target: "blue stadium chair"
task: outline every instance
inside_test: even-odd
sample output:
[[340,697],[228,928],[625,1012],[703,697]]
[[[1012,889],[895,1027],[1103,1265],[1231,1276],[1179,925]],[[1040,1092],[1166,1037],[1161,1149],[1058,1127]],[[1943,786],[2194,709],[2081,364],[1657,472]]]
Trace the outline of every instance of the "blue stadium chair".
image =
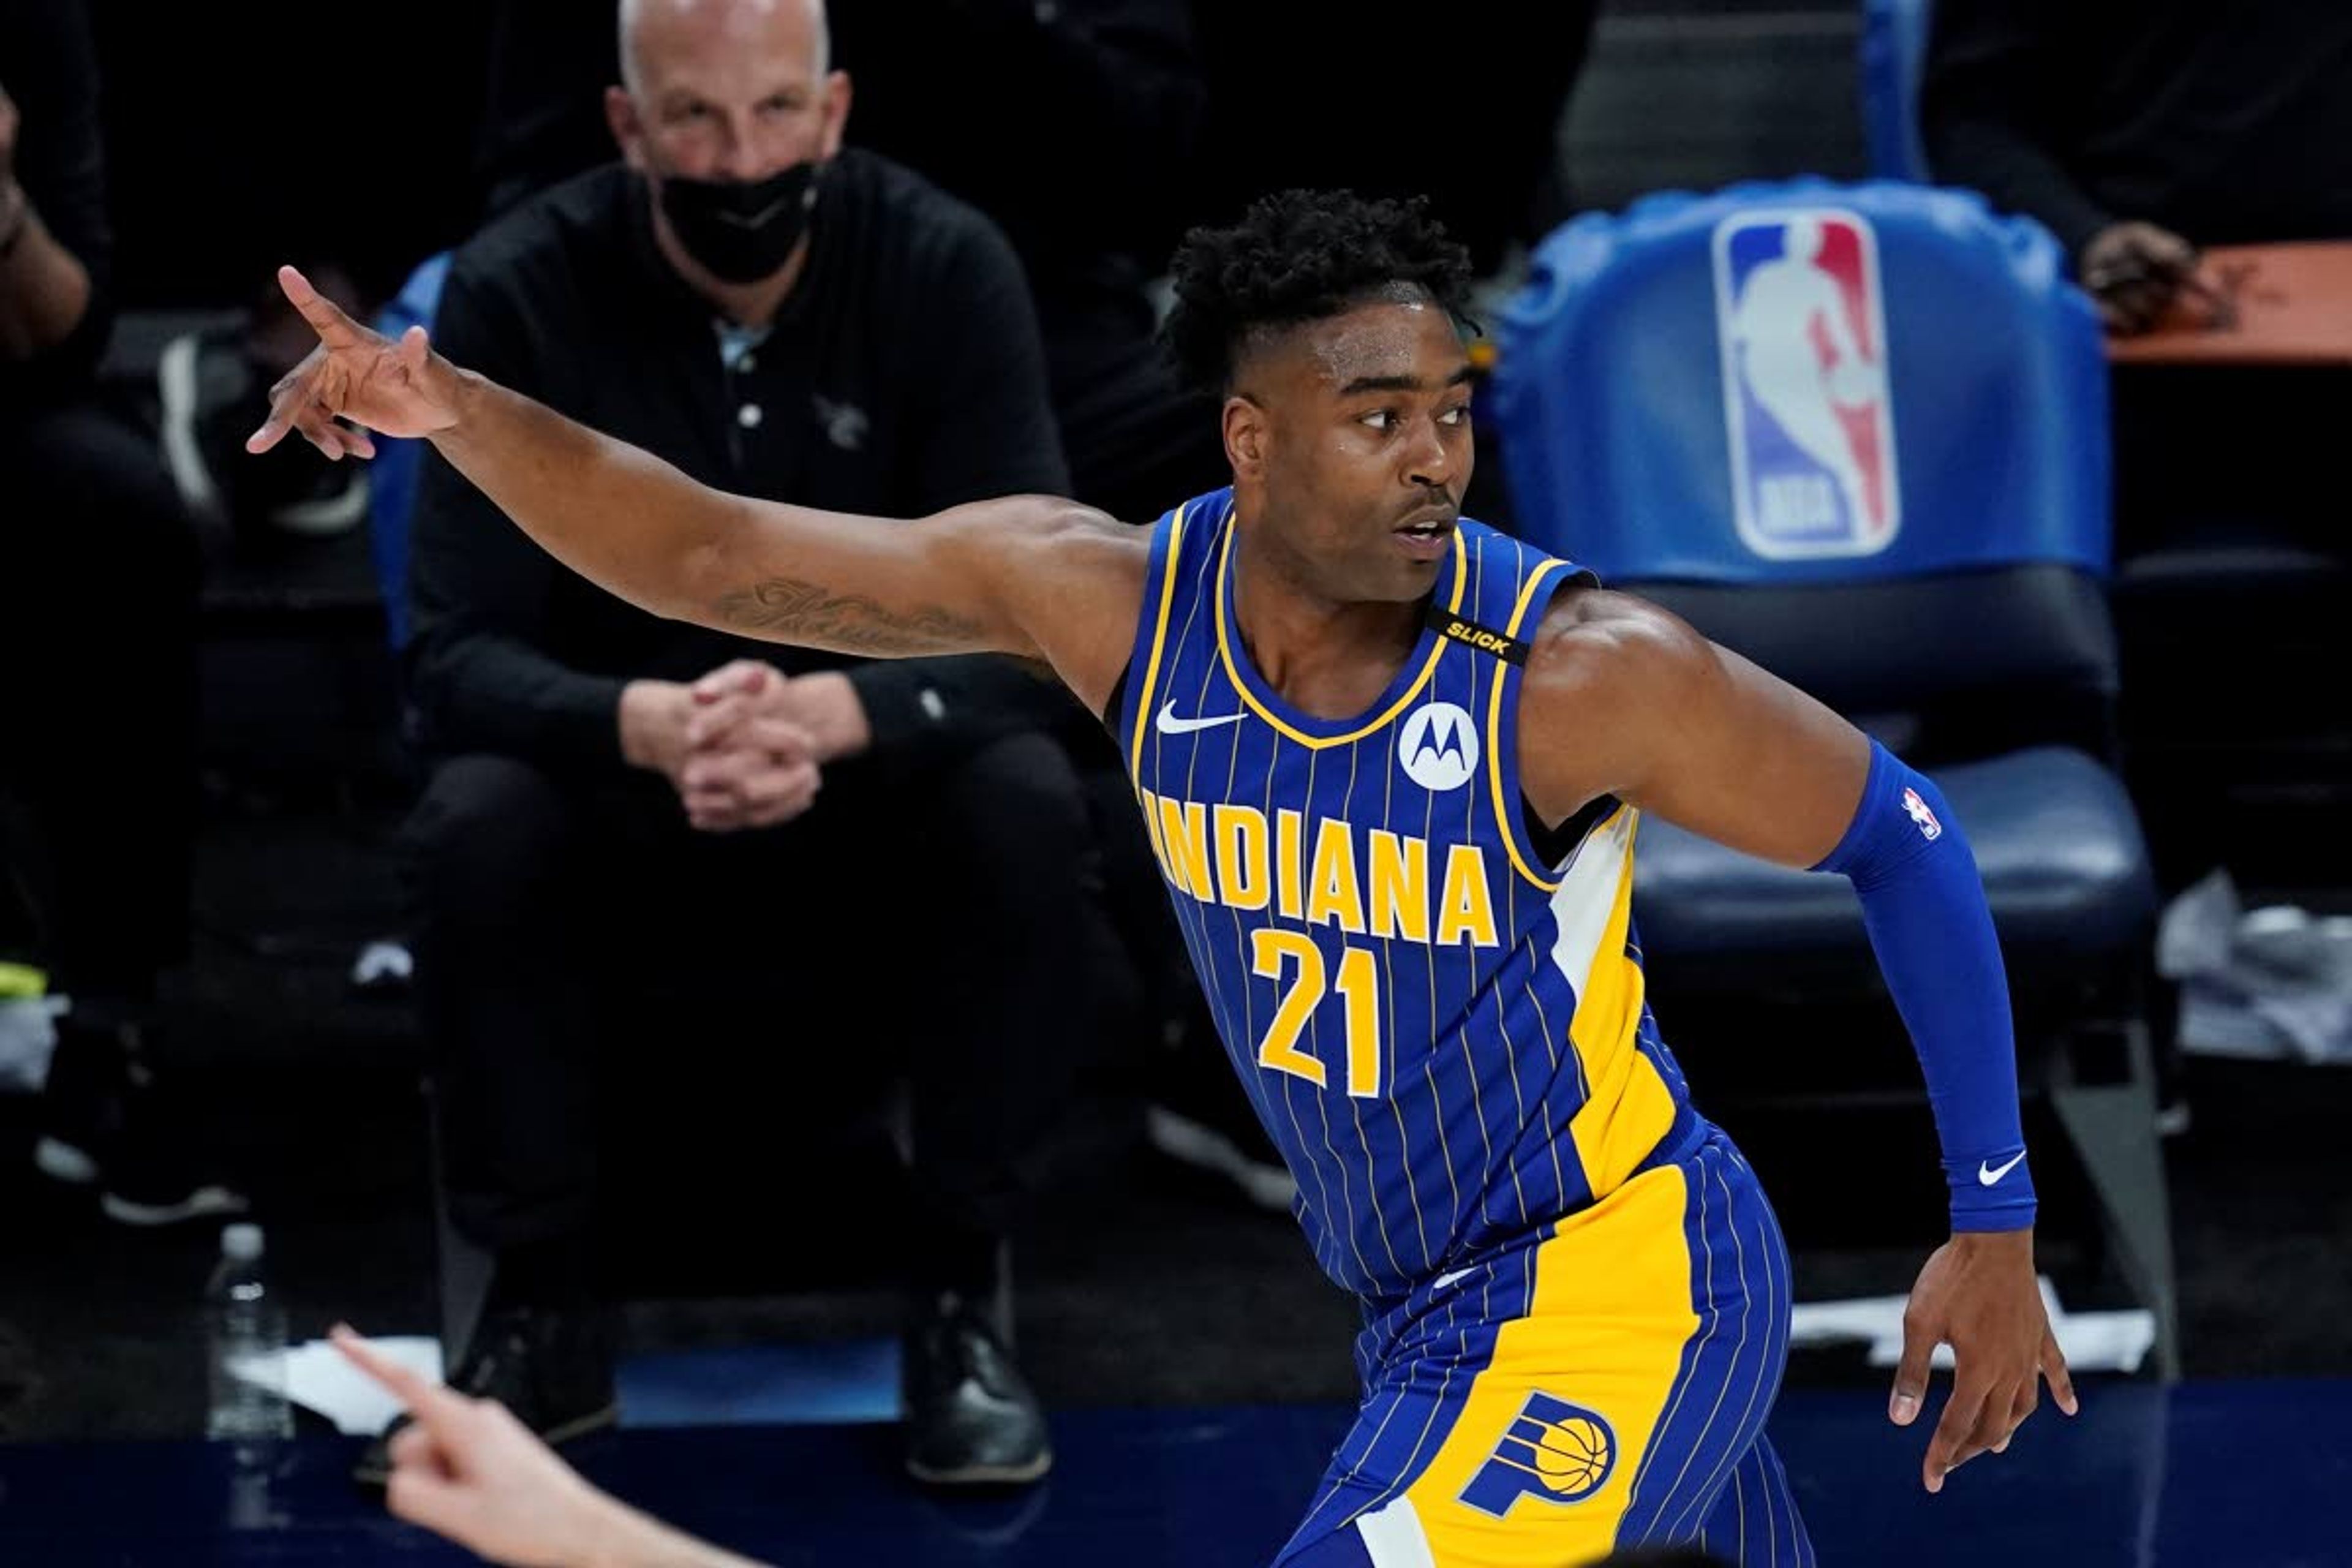
[[1920,135],[1920,89],[1932,14],[1932,0],[1864,0],[1860,53],[1861,109],[1871,172],[1874,176],[1925,184],[1932,181]]
[[[1587,216],[1550,236],[1499,324],[1496,401],[1517,516],[1528,537],[1681,613],[1711,637],[1811,691],[1931,772],[1963,819],[1977,850],[2016,991],[2029,1092],[2045,1096],[2091,1176],[2115,1261],[2158,1320],[2161,1363],[2173,1367],[2172,1268],[2147,1018],[2155,894],[2140,826],[2113,768],[2116,652],[2105,593],[2109,537],[2105,370],[2094,311],[2063,278],[2057,245],[2038,225],[1996,218],[1971,195],[1891,182],[1843,186],[1809,180],[1646,199],[1621,216]],[[1737,1017],[1753,1000],[1868,994],[1876,982],[1856,901],[1843,879],[1775,868],[1657,822],[1644,827],[1635,906],[1654,985],[1675,1018],[1710,992]]]
[[[410,439],[380,438],[371,469],[369,529],[372,558],[384,609],[387,636],[395,657],[404,650],[411,632],[406,588],[410,528],[425,442]],[[449,252],[430,256],[413,271],[395,298],[382,310],[374,326],[386,336],[396,339],[413,324],[432,328],[449,264]]]

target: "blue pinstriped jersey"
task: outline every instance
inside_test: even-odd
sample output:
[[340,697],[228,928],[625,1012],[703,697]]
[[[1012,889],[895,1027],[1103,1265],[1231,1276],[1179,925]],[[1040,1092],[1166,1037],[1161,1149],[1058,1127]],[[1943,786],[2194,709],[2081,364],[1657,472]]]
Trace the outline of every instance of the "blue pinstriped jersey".
[[1684,1081],[1650,1018],[1630,910],[1636,812],[1608,801],[1582,815],[1547,858],[1523,806],[1517,762],[1520,653],[1553,595],[1578,569],[1464,519],[1419,642],[1386,691],[1362,716],[1328,721],[1291,708],[1254,668],[1233,620],[1232,495],[1223,490],[1172,510],[1155,528],[1145,600],[1118,717],[1122,746],[1202,987],[1259,1116],[1298,1180],[1300,1215],[1320,1265],[1340,1285],[1373,1299],[1392,1298],[1603,1196],[1696,1127]]

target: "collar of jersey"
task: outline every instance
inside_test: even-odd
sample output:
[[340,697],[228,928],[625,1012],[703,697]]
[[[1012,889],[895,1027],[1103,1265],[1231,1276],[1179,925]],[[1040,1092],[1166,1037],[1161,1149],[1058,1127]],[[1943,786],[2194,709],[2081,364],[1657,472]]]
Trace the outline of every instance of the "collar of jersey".
[[[1216,641],[1227,675],[1247,708],[1286,738],[1313,750],[1357,742],[1392,721],[1429,682],[1446,645],[1433,627],[1425,626],[1414,650],[1384,692],[1364,714],[1336,720],[1321,719],[1300,711],[1286,702],[1260,675],[1234,630],[1232,552],[1234,532],[1234,510],[1230,501],[1221,523],[1214,597]],[[1444,591],[1449,615],[1459,613],[1467,576],[1465,536],[1459,525],[1453,533],[1452,582]]]

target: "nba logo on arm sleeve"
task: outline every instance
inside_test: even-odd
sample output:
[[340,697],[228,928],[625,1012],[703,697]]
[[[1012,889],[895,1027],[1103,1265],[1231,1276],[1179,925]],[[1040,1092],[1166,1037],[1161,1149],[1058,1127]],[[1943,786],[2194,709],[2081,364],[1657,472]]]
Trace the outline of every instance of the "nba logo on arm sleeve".
[[1498,1518],[1507,1518],[1522,1497],[1532,1497],[1550,1504],[1575,1504],[1601,1489],[1614,1468],[1617,1446],[1612,1429],[1599,1414],[1541,1392],[1531,1394],[1486,1463],[1482,1465],[1460,1495],[1462,1503]]
[[1732,486],[1739,537],[1751,551],[1770,559],[1868,556],[1886,548],[1900,528],[1900,501],[1879,262],[1874,231],[1859,214],[1833,209],[1736,214],[1718,226],[1713,237],[1714,277]]
[[1942,831],[1940,823],[1930,807],[1914,788],[1906,787],[1903,793],[1902,803],[1906,813],[1915,823],[1925,838],[1931,841],[1940,837]]

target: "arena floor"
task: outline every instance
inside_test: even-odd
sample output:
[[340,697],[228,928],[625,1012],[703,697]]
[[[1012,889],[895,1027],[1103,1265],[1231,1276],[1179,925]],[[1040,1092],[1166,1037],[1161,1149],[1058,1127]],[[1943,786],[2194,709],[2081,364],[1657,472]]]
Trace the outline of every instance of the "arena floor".
[[[1933,1499],[1917,1486],[1918,1435],[1889,1431],[1876,1395],[1800,1390],[1786,1398],[1772,1425],[1824,1564],[1904,1564],[1907,1568],[2147,1568],[2153,1563],[2289,1568],[2352,1563],[2340,1502],[2352,1476],[2352,1451],[2334,1437],[2352,1424],[2352,1382],[2195,1382],[2172,1387],[2093,1381],[2075,1423],[2037,1416],[2003,1457],[1973,1462]],[[1045,1484],[1018,1496],[941,1502],[899,1479],[888,1426],[775,1425],[626,1429],[583,1450],[583,1468],[609,1489],[727,1545],[778,1563],[876,1568],[1055,1568],[1117,1563],[1123,1568],[1244,1568],[1266,1562],[1285,1537],[1349,1412],[1324,1405],[1071,1412],[1056,1419],[1057,1468]],[[236,1477],[226,1447],[192,1442],[0,1446],[0,1563],[52,1568],[132,1564],[306,1565],[462,1563],[469,1556],[387,1518],[348,1482],[351,1439],[299,1439],[269,1475]]]

